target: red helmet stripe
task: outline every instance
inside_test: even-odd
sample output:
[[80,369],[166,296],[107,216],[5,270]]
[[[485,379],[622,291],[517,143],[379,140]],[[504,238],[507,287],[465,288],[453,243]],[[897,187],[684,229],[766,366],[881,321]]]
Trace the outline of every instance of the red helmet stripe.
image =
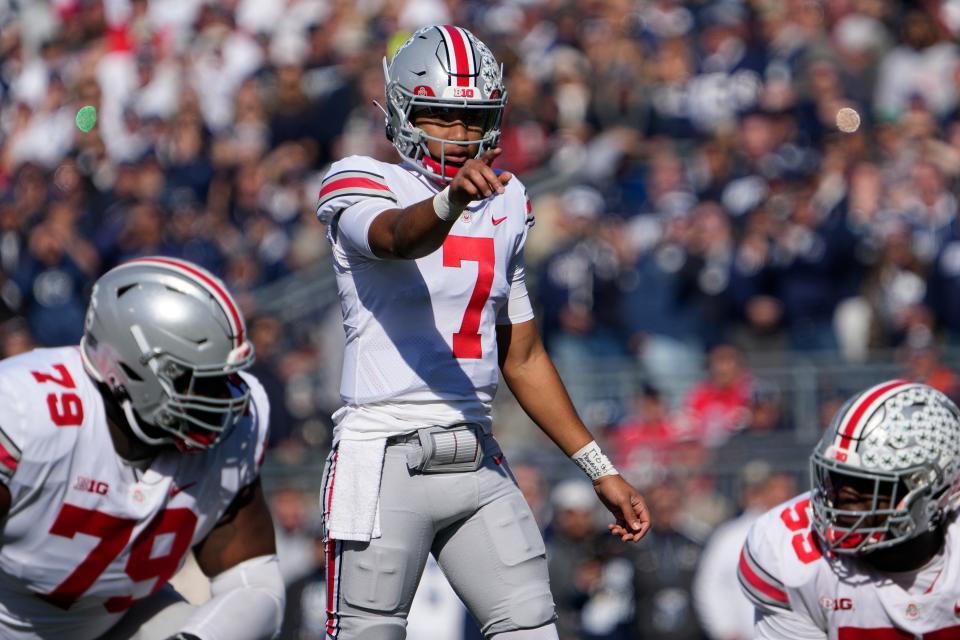
[[452,46],[453,54],[450,60],[452,66],[451,73],[455,75],[457,86],[470,86],[470,78],[473,74],[468,58],[466,38],[457,27],[450,25],[445,25],[442,27],[446,32]]
[[864,416],[877,400],[889,392],[912,383],[902,380],[896,380],[877,386],[865,393],[863,397],[850,408],[847,413],[846,424],[838,428],[839,448],[844,449],[849,449],[853,439],[858,430],[862,427],[861,422]]
[[233,331],[235,339],[235,347],[242,346],[244,339],[243,323],[239,310],[229,293],[214,280],[188,263],[175,259],[159,257],[146,257],[132,260],[124,264],[150,264],[161,265],[174,270],[181,270],[200,282],[202,286],[213,294],[227,312],[227,317]]

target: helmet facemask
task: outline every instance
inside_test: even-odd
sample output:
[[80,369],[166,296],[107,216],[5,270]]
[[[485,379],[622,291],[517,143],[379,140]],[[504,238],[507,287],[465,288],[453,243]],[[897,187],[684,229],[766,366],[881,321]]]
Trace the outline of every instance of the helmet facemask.
[[[811,461],[813,521],[818,534],[832,552],[848,555],[860,555],[899,544],[929,530],[937,521],[937,510],[926,511],[925,505],[935,504],[930,501],[932,484],[928,475],[933,471],[921,467],[888,473],[864,472],[815,453]],[[843,506],[852,501],[855,506]]]
[[147,420],[158,428],[171,434],[172,438],[166,438],[161,442],[171,442],[182,450],[207,449],[223,439],[246,412],[249,403],[250,391],[237,374],[253,362],[253,349],[249,347],[247,356],[236,363],[218,367],[202,367],[194,366],[168,353],[157,352],[149,356],[146,363],[155,374],[167,397]]

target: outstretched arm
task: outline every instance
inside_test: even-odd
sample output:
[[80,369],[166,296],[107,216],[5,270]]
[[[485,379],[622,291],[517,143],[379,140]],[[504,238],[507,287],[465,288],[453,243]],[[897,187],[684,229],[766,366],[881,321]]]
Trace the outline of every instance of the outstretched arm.
[[447,188],[435,198],[431,198],[402,209],[388,209],[378,215],[369,226],[368,239],[370,248],[378,258],[416,259],[430,254],[440,247],[462,211],[470,202],[488,197],[495,193],[503,193],[503,188],[513,176],[506,172],[497,175],[490,166],[500,153],[500,149],[492,149],[483,154],[481,158],[468,160],[460,169]]
[[[572,456],[593,441],[593,437],[578,416],[561,380],[543,345],[533,320],[511,325],[497,325],[497,333],[500,367],[507,384],[524,410],[538,426],[567,456]],[[607,528],[626,541],[636,541],[643,537],[650,525],[649,515],[645,504],[639,493],[619,475],[605,475],[594,480],[594,486],[599,498],[617,520]]]

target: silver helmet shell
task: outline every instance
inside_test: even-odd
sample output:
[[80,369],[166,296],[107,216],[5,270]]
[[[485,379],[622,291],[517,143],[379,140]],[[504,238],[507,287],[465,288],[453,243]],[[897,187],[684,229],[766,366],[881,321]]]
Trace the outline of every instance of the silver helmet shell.
[[[936,528],[954,508],[960,485],[960,411],[946,395],[924,384],[893,380],[875,386],[852,397],[836,415],[811,456],[812,502],[815,529],[828,549],[838,554],[859,555],[894,546]],[[864,510],[839,509],[836,504],[837,491],[846,483],[856,483],[868,493],[872,487],[871,507]]]
[[[460,146],[480,145],[475,158],[499,144],[500,127],[507,98],[502,69],[487,46],[466,29],[450,25],[438,25],[421,28],[398,49],[389,65],[384,61],[387,135],[401,156],[425,175],[438,181],[449,181],[456,173],[456,168],[449,165],[443,151],[440,158],[432,157],[425,144],[429,140]],[[416,109],[452,109],[482,110],[484,126],[481,138],[454,142],[431,136],[412,124]]]
[[[87,371],[97,380],[106,384],[119,400],[129,424],[138,438],[151,445],[174,444],[183,449],[207,449],[220,441],[246,412],[250,391],[235,374],[253,364],[254,350],[246,335],[244,319],[237,304],[221,281],[204,269],[190,262],[164,257],[145,257],[124,263],[103,275],[95,284],[87,312],[81,352]],[[156,429],[144,428],[140,420]]]

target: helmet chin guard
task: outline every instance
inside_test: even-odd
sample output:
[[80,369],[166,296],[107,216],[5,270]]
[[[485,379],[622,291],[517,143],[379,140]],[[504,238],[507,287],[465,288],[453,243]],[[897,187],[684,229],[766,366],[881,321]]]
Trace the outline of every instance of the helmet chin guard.
[[[478,147],[474,159],[499,144],[501,122],[507,99],[502,69],[486,45],[465,29],[450,24],[421,28],[397,51],[390,64],[384,59],[386,107],[385,111],[387,136],[403,159],[429,178],[439,182],[449,182],[460,168],[446,157],[445,146]],[[452,141],[430,135],[412,123],[419,109],[455,109],[476,110],[478,118],[483,121],[483,133],[478,139]],[[433,157],[427,149],[427,141],[440,142],[440,158]]]

